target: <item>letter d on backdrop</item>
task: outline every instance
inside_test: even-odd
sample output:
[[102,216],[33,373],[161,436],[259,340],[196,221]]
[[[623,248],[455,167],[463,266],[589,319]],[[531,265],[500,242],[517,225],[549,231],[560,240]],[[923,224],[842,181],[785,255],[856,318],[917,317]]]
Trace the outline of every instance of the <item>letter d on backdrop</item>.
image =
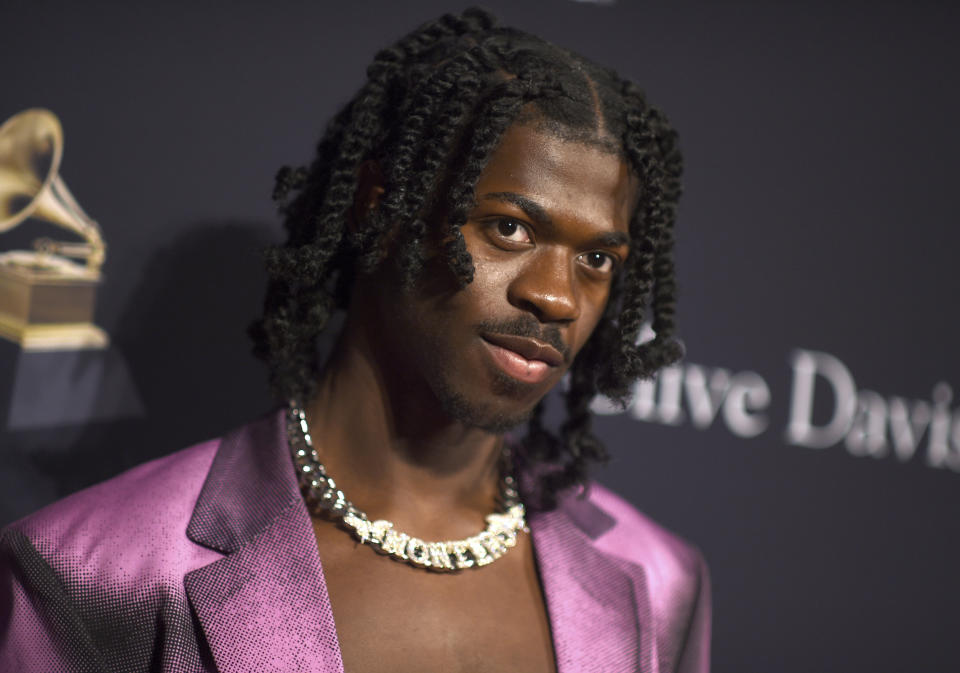
[[[792,355],[793,380],[790,407],[790,417],[786,433],[786,441],[791,444],[814,448],[826,448],[839,442],[850,429],[856,412],[857,394],[853,377],[841,361],[826,353],[812,351],[796,350]],[[833,415],[829,423],[822,426],[815,426],[812,419],[814,403],[815,379],[819,373],[832,388],[835,400]]]

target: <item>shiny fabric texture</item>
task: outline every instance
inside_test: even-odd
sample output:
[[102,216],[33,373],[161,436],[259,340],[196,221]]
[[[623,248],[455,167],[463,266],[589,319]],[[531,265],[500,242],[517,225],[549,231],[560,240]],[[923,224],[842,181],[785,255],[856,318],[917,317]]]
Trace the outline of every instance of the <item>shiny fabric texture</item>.
[[[312,525],[297,486],[285,438],[283,410],[278,410],[225,436],[151,462],[60,501],[4,529],[0,538],[0,671],[86,672],[97,671],[343,672],[339,643]],[[709,670],[710,588],[706,567],[699,552],[599,485],[592,485],[585,499],[571,494],[552,512],[533,514],[529,520],[560,673],[639,671],[646,673],[701,673]]]

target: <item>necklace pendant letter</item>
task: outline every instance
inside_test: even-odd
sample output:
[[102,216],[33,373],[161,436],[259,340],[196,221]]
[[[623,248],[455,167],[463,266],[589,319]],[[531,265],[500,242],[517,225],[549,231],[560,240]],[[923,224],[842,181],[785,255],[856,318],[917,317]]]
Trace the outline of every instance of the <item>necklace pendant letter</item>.
[[474,558],[475,565],[479,567],[487,565],[495,560],[491,555],[490,557],[488,550],[480,543],[479,536],[475,536],[467,541],[468,546],[471,553]]
[[407,546],[410,540],[409,536],[403,533],[398,532],[391,527],[386,530],[381,546],[381,550],[385,553],[402,560],[408,560],[406,553]]
[[448,543],[452,554],[454,556],[457,569],[464,569],[472,567],[474,565],[474,561],[467,556],[468,549],[467,544],[461,541],[456,541]]
[[436,570],[454,570],[455,568],[450,559],[449,543],[445,542],[434,542],[429,544],[430,559],[432,568]]
[[407,556],[411,562],[420,567],[431,567],[430,555],[427,545],[424,541],[417,538],[411,538],[407,545]]

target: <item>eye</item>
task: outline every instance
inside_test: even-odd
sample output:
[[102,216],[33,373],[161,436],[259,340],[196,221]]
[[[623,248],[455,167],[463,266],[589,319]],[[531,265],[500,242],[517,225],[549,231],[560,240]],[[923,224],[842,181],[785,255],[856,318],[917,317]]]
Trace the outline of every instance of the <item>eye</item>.
[[614,257],[606,253],[600,252],[589,252],[580,256],[580,261],[591,269],[603,273],[609,273],[613,271],[615,266],[615,261]]
[[496,220],[497,233],[502,237],[512,242],[521,243],[528,243],[532,241],[527,227],[522,223],[516,220],[507,218]]

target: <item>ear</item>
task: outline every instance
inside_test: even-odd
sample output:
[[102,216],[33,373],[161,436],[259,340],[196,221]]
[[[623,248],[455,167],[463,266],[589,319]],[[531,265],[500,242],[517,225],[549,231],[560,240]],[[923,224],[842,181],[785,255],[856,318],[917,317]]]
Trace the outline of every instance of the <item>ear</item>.
[[379,163],[375,160],[369,159],[359,164],[357,178],[357,185],[354,202],[350,217],[349,225],[352,231],[357,231],[369,216],[379,205],[380,199],[384,191],[384,178]]

